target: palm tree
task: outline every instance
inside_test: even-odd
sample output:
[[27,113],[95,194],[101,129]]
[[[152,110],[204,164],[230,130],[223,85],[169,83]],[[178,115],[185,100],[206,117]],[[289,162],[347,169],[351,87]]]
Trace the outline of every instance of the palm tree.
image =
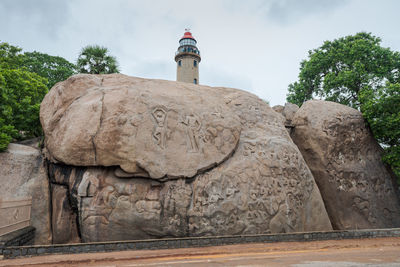
[[80,73],[100,74],[119,73],[118,64],[116,58],[108,54],[108,50],[106,47],[102,47],[98,45],[89,45],[84,47],[81,52],[77,60],[77,68]]

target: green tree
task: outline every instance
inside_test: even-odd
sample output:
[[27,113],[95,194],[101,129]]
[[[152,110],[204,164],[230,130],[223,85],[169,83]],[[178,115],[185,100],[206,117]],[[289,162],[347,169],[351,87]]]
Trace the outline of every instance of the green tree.
[[8,69],[23,69],[30,72],[33,72],[47,79],[48,89],[51,89],[57,82],[66,80],[69,77],[75,73],[76,66],[65,59],[57,56],[53,56],[35,51],[22,53],[22,49],[4,42],[0,44],[0,67]]
[[380,47],[381,39],[368,33],[359,33],[353,36],[348,36],[331,41],[327,41],[320,47],[309,52],[308,59],[301,62],[300,67],[299,80],[289,85],[288,90],[287,101],[301,106],[304,101],[317,97],[344,104],[361,110],[375,137],[385,150],[383,160],[390,165],[396,174],[400,185],[400,53],[392,51],[388,48]]
[[83,48],[78,58],[77,63],[77,68],[80,73],[103,74],[115,73],[119,73],[118,64],[116,58],[110,55],[107,48],[96,45],[90,46],[90,45]]
[[0,42],[0,68],[4,68],[13,69],[19,68],[23,65],[24,55],[21,53],[22,49],[18,47],[10,45],[10,44],[4,42]]
[[11,108],[5,105],[5,99],[8,99],[8,96],[5,84],[6,83],[4,78],[1,74],[2,70],[0,66],[0,151],[4,151],[12,140],[12,138],[16,136],[17,132],[13,126],[9,124],[6,124],[6,118],[8,118],[9,119],[12,114],[12,112]]
[[389,48],[380,47],[381,39],[370,34],[362,32],[352,36],[348,36],[331,41],[327,41],[320,47],[308,52],[308,59],[301,62],[300,66],[299,81],[289,85],[287,99],[288,102],[294,103],[300,106],[305,101],[317,97],[355,107],[359,107],[359,94],[365,87],[374,91],[384,86],[387,81],[393,83],[398,82],[400,78],[399,70],[400,68],[400,53],[391,51]]
[[39,119],[39,114],[40,104],[44,96],[47,92],[47,79],[40,76],[35,73],[29,72],[27,67],[24,64],[26,58],[21,48],[4,43],[0,43],[0,151],[4,151],[12,140],[20,140],[42,135],[42,131]]
[[397,176],[400,185],[400,83],[393,84],[389,83],[384,87],[380,88],[376,91],[370,89],[363,90],[360,95],[361,110],[365,118],[370,126],[374,136],[383,147],[385,151],[383,158],[384,161],[390,165]]
[[1,117],[0,119],[0,152],[6,150],[8,146],[8,144],[12,141],[13,137],[11,136],[16,135],[17,131],[15,130],[13,126],[4,124],[4,121]]
[[18,140],[39,136],[42,134],[42,131],[39,119],[39,115],[40,103],[47,92],[46,79],[36,74],[20,69],[0,69],[0,78],[1,82],[0,87],[0,105],[1,123],[4,129],[2,133]]
[[42,77],[47,78],[48,82],[48,88],[50,89],[58,82],[63,81],[75,73],[75,65],[63,58],[58,56],[50,56],[50,55],[34,51],[35,52],[25,52],[23,55],[23,59],[22,66],[28,69],[28,71],[33,72],[37,74]]

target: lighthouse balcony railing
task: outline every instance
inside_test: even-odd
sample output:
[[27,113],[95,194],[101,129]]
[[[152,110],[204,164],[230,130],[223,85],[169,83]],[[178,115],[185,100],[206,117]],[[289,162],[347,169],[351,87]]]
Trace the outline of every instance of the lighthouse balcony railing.
[[175,52],[175,56],[177,56],[179,54],[192,54],[200,56],[200,51],[190,50],[186,50],[186,49],[184,50],[179,50]]

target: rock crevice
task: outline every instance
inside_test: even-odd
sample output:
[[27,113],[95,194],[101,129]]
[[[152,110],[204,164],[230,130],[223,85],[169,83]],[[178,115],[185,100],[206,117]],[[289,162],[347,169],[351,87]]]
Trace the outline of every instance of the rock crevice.
[[[91,141],[93,145],[94,159],[94,164],[97,165],[97,154],[96,145],[95,141],[96,137],[100,130],[102,125],[104,110],[104,97],[105,93],[106,92],[102,91],[102,96],[100,101],[101,105],[101,112],[99,120],[98,126],[95,133],[94,134],[91,138]],[[103,78],[102,81],[103,83]]]

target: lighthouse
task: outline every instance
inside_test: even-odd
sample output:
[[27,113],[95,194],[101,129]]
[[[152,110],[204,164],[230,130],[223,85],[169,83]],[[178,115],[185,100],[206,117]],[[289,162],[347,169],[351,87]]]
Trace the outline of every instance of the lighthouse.
[[197,42],[191,33],[189,29],[185,29],[185,32],[183,36],[179,41],[179,45],[178,49],[175,54],[175,60],[177,64],[177,81],[190,83],[199,84],[199,64],[201,60],[200,52],[196,46]]

